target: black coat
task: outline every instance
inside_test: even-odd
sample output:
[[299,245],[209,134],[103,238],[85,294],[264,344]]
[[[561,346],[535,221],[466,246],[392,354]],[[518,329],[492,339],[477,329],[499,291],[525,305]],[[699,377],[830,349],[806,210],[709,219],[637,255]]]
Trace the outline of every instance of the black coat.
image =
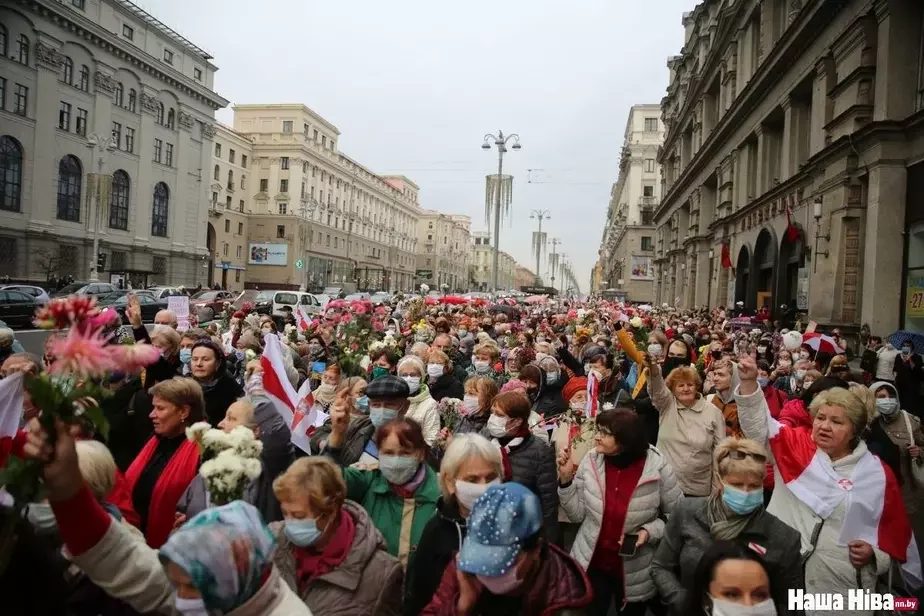
[[545,537],[551,542],[558,543],[558,510],[559,506],[558,485],[558,471],[553,448],[530,433],[521,444],[511,450],[508,455],[512,476],[510,480],[521,484],[528,488],[539,497],[543,512]]
[[444,374],[435,381],[428,384],[430,394],[437,402],[445,398],[451,398],[462,399],[464,395],[464,391],[462,383],[452,374]]
[[212,385],[202,386],[205,399],[206,420],[215,428],[220,421],[224,419],[227,408],[244,394],[242,387],[229,375],[222,371],[221,375]]
[[437,506],[437,512],[427,523],[422,533],[416,549],[416,555],[407,572],[406,583],[407,588],[404,612],[405,616],[417,616],[430,601],[438,589],[441,578],[446,568],[460,548],[460,542],[467,534],[466,521],[462,516],[454,499],[447,501],[440,497]]
[[564,400],[562,394],[562,388],[566,380],[562,381],[561,378],[555,383],[549,385],[546,381],[546,375],[543,373],[542,377],[543,381],[542,388],[537,398],[533,403],[532,410],[548,419],[555,417],[567,410],[567,405]]

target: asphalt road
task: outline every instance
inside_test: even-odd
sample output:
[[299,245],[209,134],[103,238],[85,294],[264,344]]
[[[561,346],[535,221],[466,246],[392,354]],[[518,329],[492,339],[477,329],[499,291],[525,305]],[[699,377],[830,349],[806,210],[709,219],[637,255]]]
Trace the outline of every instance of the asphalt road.
[[[32,353],[40,357],[43,355],[45,341],[51,333],[51,330],[32,329],[28,330],[18,330],[14,330],[16,340],[22,344],[26,352]],[[149,331],[153,328],[153,324],[145,324]]]

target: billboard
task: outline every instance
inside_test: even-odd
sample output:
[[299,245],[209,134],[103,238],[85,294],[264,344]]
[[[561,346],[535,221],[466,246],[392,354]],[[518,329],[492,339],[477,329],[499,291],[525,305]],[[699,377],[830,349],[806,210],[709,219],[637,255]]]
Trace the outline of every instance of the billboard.
[[633,255],[631,258],[631,273],[630,278],[633,280],[639,280],[654,281],[654,276],[652,258],[648,256],[637,256]]
[[270,265],[283,266],[287,265],[287,256],[288,244],[278,244],[250,243],[248,249],[249,250],[248,263],[252,265]]

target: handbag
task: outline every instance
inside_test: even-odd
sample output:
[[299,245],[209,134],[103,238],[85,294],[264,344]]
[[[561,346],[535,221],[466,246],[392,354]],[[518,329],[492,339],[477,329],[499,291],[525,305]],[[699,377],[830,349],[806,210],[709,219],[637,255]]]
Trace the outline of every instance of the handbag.
[[[922,459],[920,457],[916,459],[910,459],[910,465],[913,482],[919,487],[924,487],[924,463],[922,463]],[[912,445],[915,445],[914,434],[910,420],[907,412],[900,410],[907,430],[909,435],[909,440]]]
[[[895,602],[901,599],[914,599],[916,596],[914,592],[910,590],[905,581],[900,563],[891,558],[890,566],[888,572],[877,577],[874,583],[874,588],[868,589],[881,595],[886,594],[891,594]],[[907,610],[897,609],[890,610],[882,609],[872,612],[878,616],[902,616],[909,613]],[[863,588],[861,569],[856,569],[857,577],[857,588]],[[897,573],[893,580],[893,572]]]

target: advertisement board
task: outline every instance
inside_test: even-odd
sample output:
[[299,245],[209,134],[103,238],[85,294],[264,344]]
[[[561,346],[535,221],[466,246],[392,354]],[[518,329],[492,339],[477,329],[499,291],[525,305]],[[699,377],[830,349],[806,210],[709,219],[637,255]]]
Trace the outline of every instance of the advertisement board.
[[648,256],[639,256],[633,255],[631,258],[631,271],[630,278],[633,280],[645,280],[649,281],[654,280],[654,273],[653,269],[652,258]]
[[906,296],[907,300],[906,309],[906,317],[911,318],[924,318],[924,273],[917,271],[909,272],[906,281]]
[[280,244],[250,243],[248,247],[248,264],[253,265],[268,265],[285,266],[287,263],[287,256],[288,244]]

